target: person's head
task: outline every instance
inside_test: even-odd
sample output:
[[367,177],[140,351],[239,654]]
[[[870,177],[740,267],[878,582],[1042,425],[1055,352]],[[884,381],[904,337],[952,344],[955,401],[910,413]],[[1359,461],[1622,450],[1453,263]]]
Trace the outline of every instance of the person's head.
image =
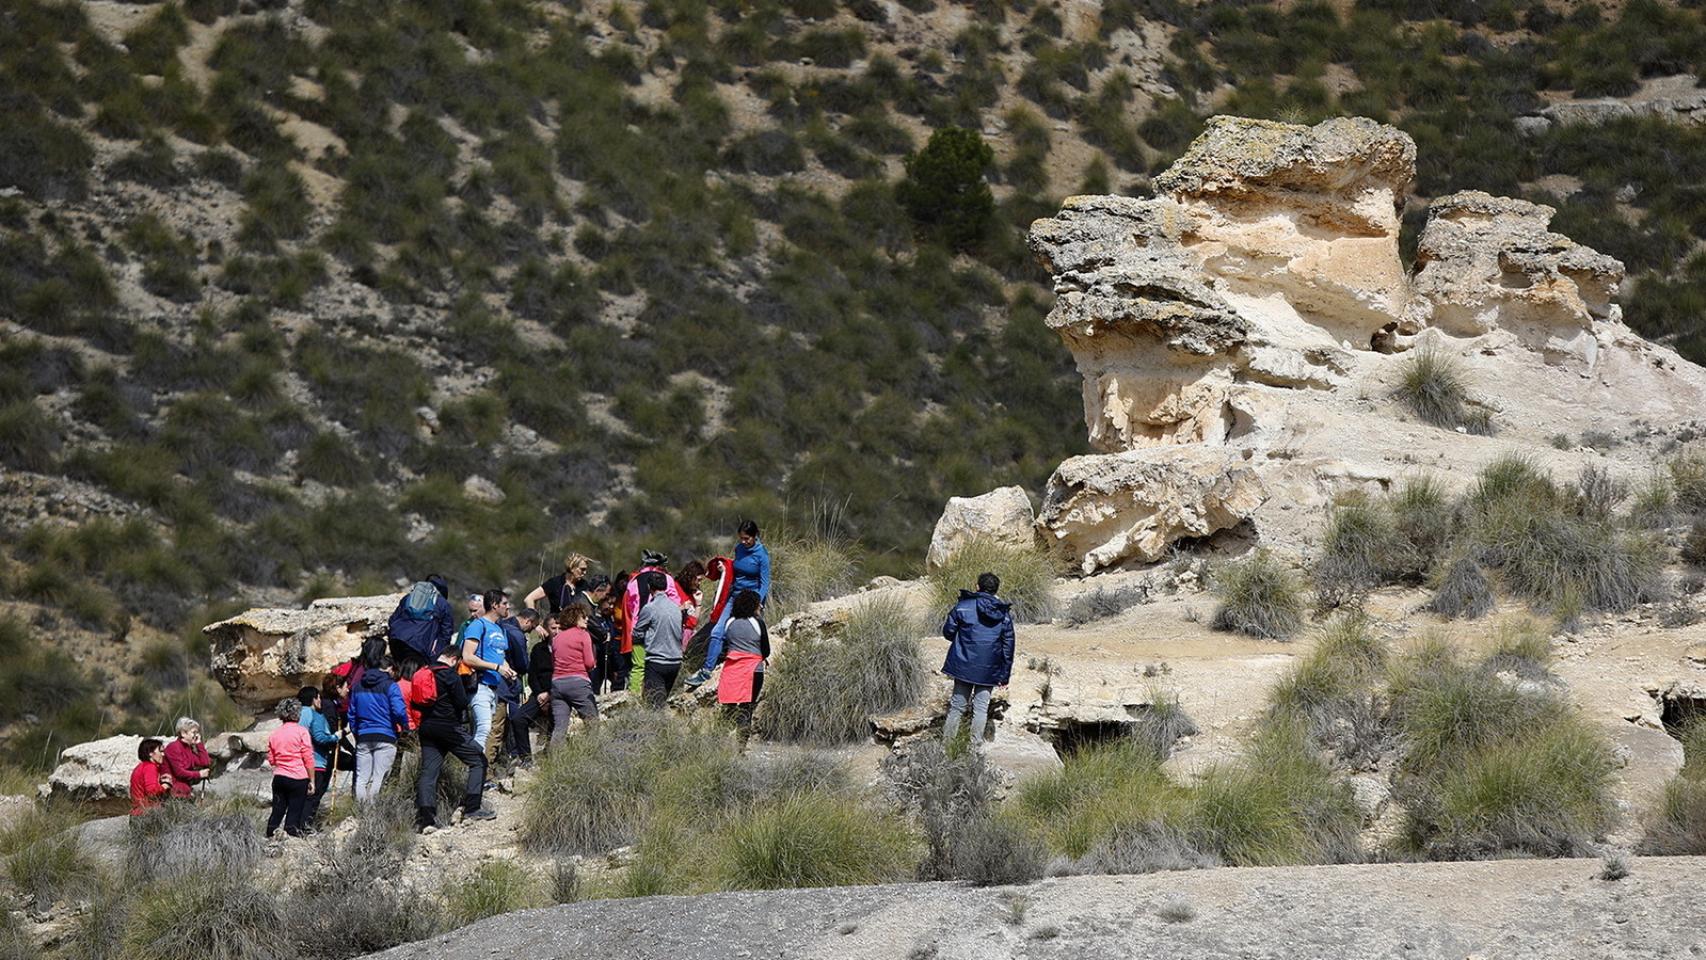
[[403,659],[399,665],[400,673],[404,677],[412,676],[424,666],[423,662],[419,656],[414,654],[411,654]]
[[562,610],[559,616],[559,621],[562,629],[585,626],[590,616],[591,612],[584,603],[577,601],[570,604]]
[[447,644],[444,649],[439,652],[436,662],[442,665],[456,665],[460,660],[460,644]]
[[745,619],[757,616],[761,605],[760,598],[757,592],[749,589],[743,589],[736,594],[733,600],[732,616],[737,619]]
[[380,661],[386,654],[388,644],[385,636],[377,636],[364,641],[360,655],[360,661],[364,669],[380,669]]
[[692,593],[697,591],[701,580],[706,572],[705,565],[696,559],[685,564],[676,575],[676,579],[682,590]]
[[525,632],[530,632],[540,624],[541,616],[536,609],[529,607],[522,610],[517,616],[518,623]]
[[493,589],[485,592],[482,598],[483,609],[482,613],[495,619],[507,616],[507,597],[503,590]]
[[429,576],[426,582],[430,583],[437,591],[442,598],[448,600],[448,584],[445,578],[441,575],[436,573]]
[[760,529],[754,520],[746,519],[739,524],[737,531],[738,540],[743,546],[750,547],[756,544],[760,537]]
[[664,567],[668,561],[667,555],[661,552],[652,550],[644,550],[642,557],[642,567],[647,568],[655,567],[660,568]]
[[199,741],[201,737],[201,726],[198,721],[188,717],[181,717],[176,721],[175,730],[177,738],[186,743],[194,743]]
[[623,592],[632,578],[631,571],[624,570],[617,573],[612,582],[611,588],[613,593],[619,594]]
[[602,597],[598,599],[598,609],[600,613],[607,616],[613,613],[619,600],[615,592],[608,592]]
[[330,696],[335,699],[341,699],[347,690],[348,682],[348,676],[329,672],[324,675],[319,688],[324,696]]
[[275,714],[278,719],[286,723],[297,722],[300,718],[302,704],[294,697],[281,699],[275,709]]
[[605,574],[595,574],[587,580],[584,588],[587,594],[595,603],[603,600],[611,591],[611,579]]
[[644,576],[642,586],[653,595],[661,593],[667,589],[667,580],[666,575],[659,571],[649,571]]
[[564,565],[565,573],[569,580],[574,581],[582,579],[586,574],[590,566],[590,558],[578,553],[571,553],[565,558]]
[[470,593],[466,599],[466,606],[469,617],[478,617],[484,614],[485,610],[485,606],[484,595],[477,593]]
[[396,662],[389,654],[380,656],[370,669],[374,669],[387,674],[395,678],[397,674],[396,669]]
[[297,699],[303,706],[318,710],[321,706],[319,690],[313,686],[304,686],[298,692]]
[[993,595],[998,593],[1000,585],[1000,578],[994,572],[984,572],[977,578],[977,592]]
[[143,762],[161,763],[164,758],[164,742],[157,738],[145,738],[138,746],[138,761]]

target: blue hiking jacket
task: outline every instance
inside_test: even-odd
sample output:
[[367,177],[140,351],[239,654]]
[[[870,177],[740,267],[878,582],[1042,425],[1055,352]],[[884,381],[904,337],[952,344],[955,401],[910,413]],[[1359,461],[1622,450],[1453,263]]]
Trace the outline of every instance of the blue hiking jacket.
[[407,596],[402,599],[388,621],[388,635],[421,653],[426,662],[431,662],[452,642],[455,632],[454,614],[447,599],[448,587],[442,577],[434,576],[427,579],[439,590],[439,596],[430,615],[422,620],[414,618],[406,608]]
[[409,729],[407,709],[398,684],[383,670],[367,670],[363,675],[351,697],[350,720],[353,732],[357,740],[396,740],[398,729]]
[[326,769],[329,764],[329,751],[338,743],[338,737],[331,729],[326,717],[312,707],[304,706],[299,721],[309,732],[312,744],[316,769]]
[[980,686],[1001,686],[1010,681],[1014,655],[1015,635],[1009,603],[992,594],[962,590],[958,601],[945,620],[941,634],[951,644],[942,670],[947,676]]
[[735,549],[733,567],[735,577],[731,596],[741,590],[752,590],[758,593],[761,602],[767,602],[771,586],[771,562],[767,549],[761,540],[749,548],[738,542]]

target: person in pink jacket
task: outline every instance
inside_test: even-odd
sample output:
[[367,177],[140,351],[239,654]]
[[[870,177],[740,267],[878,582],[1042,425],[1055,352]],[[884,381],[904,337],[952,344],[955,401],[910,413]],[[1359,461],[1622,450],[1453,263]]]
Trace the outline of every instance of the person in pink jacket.
[[302,705],[296,698],[286,698],[277,705],[276,714],[283,724],[270,735],[267,744],[268,763],[274,770],[272,785],[272,807],[264,835],[270,840],[282,821],[287,836],[303,837],[303,817],[307,798],[314,793],[313,772],[315,763],[311,737],[307,728],[299,723]]

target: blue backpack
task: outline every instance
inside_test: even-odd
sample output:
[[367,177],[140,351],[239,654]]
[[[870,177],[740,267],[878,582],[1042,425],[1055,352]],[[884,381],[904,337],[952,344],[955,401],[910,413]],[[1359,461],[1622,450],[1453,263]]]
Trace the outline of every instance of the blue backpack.
[[440,596],[436,587],[428,581],[420,581],[413,585],[404,601],[403,609],[412,620],[426,620],[432,617]]

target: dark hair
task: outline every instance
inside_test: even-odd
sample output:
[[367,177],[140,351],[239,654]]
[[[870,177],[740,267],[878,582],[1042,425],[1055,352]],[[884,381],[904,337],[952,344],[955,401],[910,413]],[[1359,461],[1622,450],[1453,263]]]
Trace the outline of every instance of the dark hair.
[[760,531],[756,521],[749,519],[745,519],[738,525],[738,533],[754,537],[756,540],[760,535]]
[[410,676],[425,666],[424,662],[417,654],[411,653],[402,660],[400,664],[400,670],[403,675]]
[[650,571],[645,574],[642,586],[652,595],[666,590],[668,582],[667,576],[662,571]]
[[602,587],[610,586],[612,582],[610,577],[604,574],[594,574],[587,578],[583,586],[583,590],[589,594],[594,591]]
[[340,674],[333,672],[327,672],[322,680],[320,687],[321,691],[334,692],[339,687],[347,687],[349,683],[347,675]]
[[559,624],[566,629],[570,626],[576,624],[584,625],[590,618],[591,612],[585,604],[577,600],[565,606],[559,614]]
[[992,572],[986,572],[979,575],[977,582],[977,588],[979,592],[991,594],[996,594],[999,590],[1000,584],[1000,580],[998,576]]
[[505,599],[506,595],[501,589],[490,589],[483,594],[482,601],[484,610],[488,612],[493,610]]
[[743,589],[735,595],[733,602],[732,617],[739,619],[744,619],[756,616],[760,608],[761,602],[757,592],[749,589]]
[[388,648],[387,638],[383,636],[375,636],[363,641],[359,661],[365,669],[378,669],[381,658],[385,656]]
[[145,738],[140,743],[138,749],[138,761],[147,761],[155,750],[163,748],[163,740],[156,738]]
[[706,566],[698,560],[692,560],[683,566],[675,576],[678,583],[685,584],[693,580],[702,579],[706,574]]
[[537,623],[541,618],[540,613],[535,608],[529,607],[524,609],[517,615],[519,620],[531,621]]
[[320,696],[319,690],[313,686],[304,686],[298,691],[297,698],[304,706],[311,706],[314,700]]

